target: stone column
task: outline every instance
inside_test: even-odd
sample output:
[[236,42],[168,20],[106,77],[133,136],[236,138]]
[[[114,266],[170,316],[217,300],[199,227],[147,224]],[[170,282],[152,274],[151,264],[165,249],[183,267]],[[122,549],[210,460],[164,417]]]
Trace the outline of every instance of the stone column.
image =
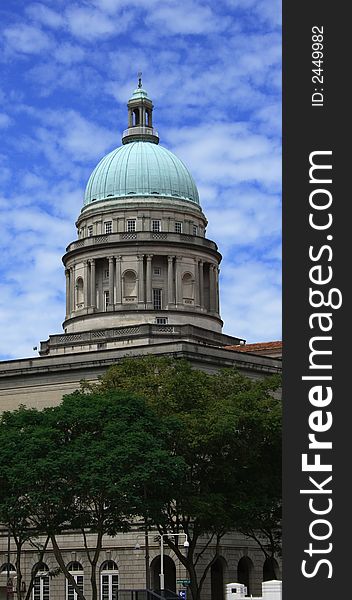
[[196,257],[194,260],[195,266],[194,264],[195,282],[195,306],[199,306],[200,302],[199,285],[199,269],[198,260]]
[[73,266],[71,267],[70,268],[70,286],[71,298],[70,307],[71,313],[75,311],[75,291],[76,293],[75,286],[75,267]]
[[67,319],[70,313],[70,271],[69,269],[65,269],[66,283],[66,317]]
[[168,256],[168,306],[170,307],[175,301],[174,293],[173,272],[173,261],[174,257],[172,256]]
[[83,303],[85,308],[89,307],[88,306],[88,260],[84,260],[84,271],[83,290]]
[[138,303],[143,303],[145,302],[144,297],[144,255],[138,255]]
[[121,261],[122,257],[117,255],[116,260],[116,277],[115,281],[116,289],[116,303],[121,304],[122,302],[122,291],[121,270]]
[[182,284],[181,275],[182,257],[176,257],[176,304],[182,304]]
[[216,289],[216,302],[215,307],[217,315],[218,314],[220,314],[219,294],[219,275],[220,271],[219,267],[215,267],[215,271]]
[[153,255],[147,255],[146,279],[146,300],[147,304],[152,302],[152,261]]
[[209,266],[209,305],[210,311],[214,312],[215,310],[216,303],[215,298],[216,293],[215,274],[215,265],[211,264]]
[[199,302],[201,307],[204,308],[204,263],[201,259],[199,262]]
[[108,257],[109,269],[109,303],[112,308],[114,304],[114,258],[112,257]]
[[90,284],[91,292],[90,303],[93,308],[97,307],[96,306],[96,274],[95,267],[96,267],[95,263],[95,259],[91,259],[90,263],[91,269],[91,273]]

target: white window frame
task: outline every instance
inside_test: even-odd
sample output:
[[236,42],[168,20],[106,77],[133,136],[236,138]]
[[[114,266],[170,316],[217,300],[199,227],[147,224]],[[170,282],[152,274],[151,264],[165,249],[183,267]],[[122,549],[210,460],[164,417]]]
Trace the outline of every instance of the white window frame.
[[104,224],[104,228],[105,234],[111,234],[112,232],[112,221],[106,221]]
[[[161,310],[162,308],[162,289],[160,288],[153,288],[153,309],[156,310]],[[159,296],[158,301],[157,303],[157,300],[156,296]]]
[[103,271],[103,278],[105,279],[109,279],[109,269],[107,268],[106,270],[106,267]]
[[156,219],[152,219],[151,226],[152,224],[152,232],[155,233],[161,232],[161,220]]
[[[73,571],[71,570],[69,571],[70,573],[73,577],[77,585],[81,586],[82,592],[83,594],[84,592],[84,571],[82,566],[82,569]],[[66,578],[66,600],[77,600],[78,597],[76,591]]]
[[175,233],[177,233],[181,234],[182,232],[182,224],[183,226],[182,222],[176,221],[175,222]]
[[104,311],[107,311],[107,307],[110,306],[110,291],[108,290],[104,290],[103,294],[104,300]]
[[153,270],[153,275],[156,276],[161,276],[161,267],[154,267]]
[[[101,600],[116,600],[117,595],[113,596],[113,577],[117,577],[117,584],[116,588],[118,591],[119,583],[119,572],[117,568],[115,569],[102,569],[100,573],[100,596]],[[103,596],[103,577],[108,577],[108,595],[104,594]]]
[[93,235],[93,225],[88,225],[87,230],[87,235],[88,237],[92,237]]
[[198,235],[198,227],[197,225],[193,225],[193,235],[196,236]]
[[156,317],[156,319],[155,321],[157,325],[167,325],[168,323],[168,318],[166,317]]
[[129,232],[136,232],[136,219],[127,219],[126,224],[126,231]]
[[[43,576],[39,576],[37,575],[34,579],[32,598],[34,600],[50,600],[50,580],[49,575]],[[47,568],[48,572],[50,570]]]

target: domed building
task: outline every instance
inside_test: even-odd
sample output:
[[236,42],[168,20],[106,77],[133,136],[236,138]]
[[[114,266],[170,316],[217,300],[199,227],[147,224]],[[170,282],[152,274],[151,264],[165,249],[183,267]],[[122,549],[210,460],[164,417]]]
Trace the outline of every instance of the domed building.
[[[66,314],[64,325],[65,336],[52,336],[48,342],[42,343],[40,354],[44,355],[98,348],[110,348],[128,344],[148,344],[169,333],[169,338],[190,336],[187,326],[195,328],[192,335],[204,341],[214,339],[220,346],[231,343],[229,336],[223,341],[221,334],[223,324],[219,312],[219,266],[221,259],[216,243],[206,238],[207,219],[201,209],[197,187],[186,165],[171,152],[159,144],[159,136],[153,125],[153,105],[140,80],[137,88],[128,102],[128,127],[122,134],[122,145],[103,157],[90,176],[86,187],[83,207],[77,221],[78,240],[69,245],[63,259],[66,271]],[[239,343],[240,339],[232,338],[232,343]]]
[[[179,158],[159,144],[159,136],[153,125],[153,105],[140,80],[128,103],[128,126],[122,136],[122,145],[103,157],[90,176],[85,191],[83,206],[77,221],[77,239],[69,244],[63,257],[66,276],[66,313],[63,325],[64,332],[50,336],[48,340],[40,343],[39,357],[1,362],[0,367],[0,410],[12,410],[23,404],[37,408],[59,404],[63,395],[75,391],[83,379],[94,381],[122,357],[149,354],[187,359],[194,367],[212,372],[227,366],[236,366],[245,376],[258,377],[281,372],[281,361],[263,349],[263,354],[244,351],[244,340],[223,334],[219,303],[219,268],[221,257],[216,243],[206,237],[207,220],[201,208],[197,187],[188,169]],[[225,581],[241,581],[253,593],[260,594],[261,580],[271,577],[273,568],[255,542],[239,534],[232,533],[223,538],[221,555],[212,565],[204,585],[204,600],[223,600]],[[136,555],[136,531],[105,539],[100,575],[101,589],[109,583],[108,594],[100,596],[111,600],[116,597],[116,589],[144,588],[145,564],[142,551]],[[45,554],[45,566],[33,598],[50,598],[54,600],[71,599],[62,573],[51,582],[46,571],[58,567],[51,548]],[[83,571],[84,559],[81,543],[74,534],[65,536],[66,558],[74,576],[82,583],[87,574]],[[165,550],[165,581],[172,590],[178,590],[187,573],[171,552]],[[10,572],[5,563],[0,570],[0,594],[6,591],[6,573],[14,573],[15,549],[12,541],[9,547],[5,529],[0,538],[0,550],[9,558]],[[156,589],[160,571],[160,541],[150,541],[150,571]],[[25,557],[24,576],[27,583],[38,553],[28,546]]]

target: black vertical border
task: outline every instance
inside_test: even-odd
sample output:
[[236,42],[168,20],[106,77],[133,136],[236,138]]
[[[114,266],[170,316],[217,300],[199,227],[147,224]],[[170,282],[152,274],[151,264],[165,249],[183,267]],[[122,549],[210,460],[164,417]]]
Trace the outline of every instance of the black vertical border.
[[[352,495],[350,491],[352,475],[352,422],[351,415],[352,393],[349,373],[352,369],[350,357],[352,344],[351,259],[352,224],[351,207],[352,150],[350,146],[352,112],[350,92],[351,21],[347,14],[349,7],[348,3],[319,0],[300,2],[284,0],[283,5],[283,307],[283,339],[284,343],[283,366],[284,434],[283,467],[283,600],[332,600],[338,593],[345,597],[352,597],[350,540],[352,531]],[[300,494],[299,490],[309,488],[308,473],[301,473],[301,456],[308,448],[308,414],[315,409],[308,403],[308,391],[313,383],[301,381],[302,375],[309,374],[309,338],[319,332],[309,329],[309,313],[316,311],[309,308],[309,270],[313,263],[309,260],[308,251],[310,244],[317,247],[330,242],[333,252],[332,263],[323,262],[333,267],[333,277],[330,287],[340,288],[343,295],[343,304],[339,310],[331,310],[333,320],[332,337],[332,371],[322,371],[321,374],[332,374],[333,401],[330,406],[333,416],[333,426],[323,439],[332,441],[332,490],[333,510],[324,517],[330,520],[333,528],[331,539],[319,542],[310,539],[309,525],[317,516],[311,514],[308,505],[309,496]],[[312,189],[309,183],[309,153],[318,150],[332,150],[332,162],[333,224],[331,229],[332,241],[326,242],[326,232],[313,232],[309,225],[309,195]],[[324,107],[312,107],[311,96],[317,86],[312,83],[312,26],[324,26],[324,83]],[[327,577],[328,567],[321,565],[315,577],[307,578],[302,574],[301,563],[305,558],[309,560],[310,570],[321,559],[330,559],[333,571],[331,579]],[[316,548],[325,548],[330,541],[333,545],[332,552],[325,554],[315,554],[315,560],[304,553],[311,540]],[[331,451],[321,451],[323,462],[329,462]],[[324,473],[316,476],[321,481],[330,474]]]

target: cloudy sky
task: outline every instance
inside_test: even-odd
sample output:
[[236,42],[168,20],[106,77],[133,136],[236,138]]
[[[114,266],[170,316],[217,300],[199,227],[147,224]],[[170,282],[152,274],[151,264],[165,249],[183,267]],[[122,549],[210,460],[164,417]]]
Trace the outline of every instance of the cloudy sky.
[[163,145],[180,157],[192,172],[200,193],[201,205],[209,220],[207,235],[216,241],[223,256],[221,267],[221,310],[226,333],[245,338],[249,342],[281,339],[281,230],[281,128],[281,21],[279,0],[44,0],[38,3],[27,0],[7,0],[0,7],[0,133],[1,287],[0,310],[0,357],[4,359],[38,355],[31,349],[52,334],[61,332],[65,311],[65,278],[61,259],[66,247],[76,236],[74,223],[82,206],[85,186],[90,173],[103,155],[120,145],[122,131],[126,126],[126,103],[137,82],[137,71],[143,71],[143,83],[154,102],[154,121]]

